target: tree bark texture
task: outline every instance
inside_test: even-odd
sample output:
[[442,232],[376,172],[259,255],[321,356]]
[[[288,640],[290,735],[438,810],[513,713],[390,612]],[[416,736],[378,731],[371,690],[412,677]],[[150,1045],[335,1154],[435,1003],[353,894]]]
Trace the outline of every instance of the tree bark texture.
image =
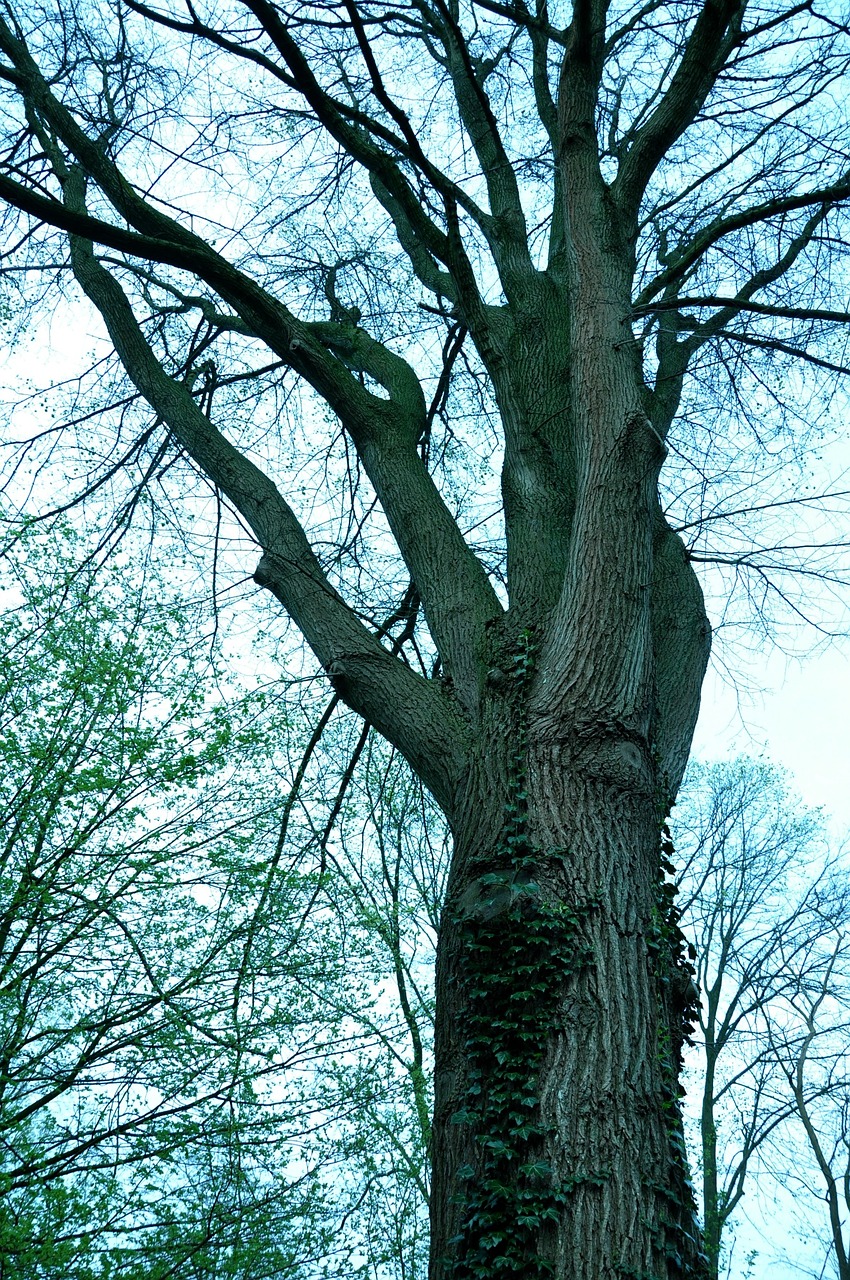
[[554,1275],[565,1280],[702,1276],[705,1267],[684,1154],[678,1104],[678,1067],[687,1010],[689,975],[682,965],[673,915],[662,885],[660,841],[665,799],[651,754],[628,733],[577,731],[553,736],[549,717],[534,715],[535,640],[527,636],[530,660],[498,668],[488,749],[474,768],[454,820],[457,844],[438,957],[434,1147],[432,1278]]

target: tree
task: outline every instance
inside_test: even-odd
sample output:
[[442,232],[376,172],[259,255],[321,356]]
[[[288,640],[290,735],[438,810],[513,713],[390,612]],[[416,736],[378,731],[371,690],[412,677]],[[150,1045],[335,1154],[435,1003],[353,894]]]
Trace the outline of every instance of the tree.
[[[779,1185],[786,1185],[800,1165],[800,1150],[807,1140],[807,1104],[812,1095],[798,1087],[787,1064],[805,1058],[811,1037],[810,1006],[847,1000],[846,975],[836,962],[846,949],[842,940],[850,909],[839,860],[829,857],[821,815],[802,806],[778,769],[743,759],[710,766],[691,766],[676,811],[675,832],[680,864],[678,882],[682,928],[695,945],[695,976],[702,994],[691,1063],[698,1116],[704,1238],[711,1274],[718,1277],[732,1254],[734,1217],[748,1187],[754,1165],[774,1172]],[[841,1042],[834,1025],[819,1044]],[[820,1106],[832,1090],[825,1088]]]
[[196,638],[197,607],[186,616],[150,563],[137,581],[123,567],[82,565],[82,540],[63,527],[26,530],[0,561],[0,791],[3,835],[0,896],[0,1280],[106,1280],[110,1276],[164,1280],[347,1277],[384,1267],[383,1274],[420,1278],[427,1211],[428,1066],[433,1012],[430,965],[442,862],[437,824],[421,839],[428,802],[407,770],[359,725],[327,723],[321,739],[288,698],[282,717],[277,691],[243,687]]
[[[717,502],[714,476],[727,476],[748,434],[776,460],[811,391],[808,374],[844,371],[839,337],[844,204],[850,192],[841,86],[849,56],[846,25],[807,2],[574,3],[569,13],[498,0],[289,5],[256,0],[202,7],[126,2],[7,12],[0,30],[7,131],[0,194],[9,206],[11,280],[74,281],[100,318],[132,391],[113,392],[101,369],[89,385],[115,435],[80,488],[99,495],[125,465],[134,482],[162,484],[182,456],[189,517],[201,475],[262,550],[255,577],[293,619],[339,697],[399,750],[441,807],[454,837],[437,957],[431,1276],[553,1275],[584,1280],[705,1274],[683,1151],[676,1079],[692,1002],[689,965],[661,880],[660,828],[687,761],[711,633],[694,565],[710,560],[785,600],[781,567],[821,568],[821,553],[747,535],[746,513],[767,498]],[[681,523],[663,501],[663,464],[681,496]],[[73,431],[91,430],[92,404],[71,413]],[[716,528],[732,527],[738,545],[717,549]],[[299,492],[317,475],[324,485],[314,504]]]
[[[846,932],[836,932],[821,958],[818,974],[807,976],[789,995],[791,1027],[771,1026],[771,1047],[793,1101],[795,1157],[788,1165],[787,1181],[808,1220],[809,1230],[804,1232],[822,1251],[823,1262],[810,1274],[832,1274],[840,1280],[850,1276],[850,1236],[847,1229],[850,1210],[850,1078],[848,1074],[847,1046],[850,1029],[850,976],[848,972],[848,941]],[[818,1210],[806,1214],[804,1196],[812,1198]],[[809,1160],[800,1159],[801,1130]],[[782,1153],[787,1159],[790,1142]]]
[[[290,1068],[307,1069],[325,1034],[338,1038],[329,1010],[303,991],[308,973],[317,996],[325,982],[335,991],[333,950],[304,946],[296,972],[288,948],[302,921],[302,877],[282,875],[263,893],[277,813],[263,784],[271,736],[260,696],[210,707],[203,685],[208,664],[194,659],[185,623],[155,576],[133,588],[123,572],[80,572],[79,549],[70,533],[36,538],[30,530],[7,555],[0,580],[6,607],[0,619],[0,740],[2,819],[0,880],[0,1276],[7,1280],[126,1277],[264,1276],[296,1274],[310,1253],[328,1252],[321,1170],[306,1165],[297,1177],[284,1168],[289,1116],[273,1117],[263,1102],[264,1084],[272,1074],[282,1096],[293,1095],[275,1061],[282,1041],[290,1041]],[[260,947],[252,947],[252,925],[260,922],[269,896],[276,916]],[[271,1001],[266,988],[287,986],[286,1002]],[[247,765],[254,781],[249,797],[239,783]]]

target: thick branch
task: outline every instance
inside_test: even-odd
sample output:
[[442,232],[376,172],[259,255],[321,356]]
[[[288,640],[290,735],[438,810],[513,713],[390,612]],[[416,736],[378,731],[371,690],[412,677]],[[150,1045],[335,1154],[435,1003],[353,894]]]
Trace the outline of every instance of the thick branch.
[[569,31],[569,39],[560,74],[558,96],[558,106],[561,125],[561,149],[568,153],[575,150],[590,152],[596,159],[598,152],[595,124],[595,115],[599,88],[604,62],[604,47],[606,8],[605,0],[575,0],[573,18]]
[[[192,271],[216,289],[257,336],[312,385],[339,417],[358,450],[422,598],[426,616],[446,667],[470,709],[477,701],[485,623],[501,611],[484,569],[466,544],[416,449],[426,425],[424,398],[413,370],[400,358],[357,328],[303,323],[260,286],[222,258],[199,237],[144,201],[51,93],[25,49],[0,26],[0,41],[17,60],[32,100],[78,160],[84,172],[92,175],[119,211],[142,232],[140,236],[88,217],[83,206],[71,207],[37,195],[9,179],[0,178],[0,193],[22,208],[79,235]],[[389,401],[369,392],[350,369],[367,372],[389,391]]]
[[[123,251],[194,271],[218,289],[244,316],[247,310],[251,328],[299,372],[310,366],[306,357],[321,350],[311,338],[323,336],[328,346],[347,353],[351,364],[397,392],[405,387],[408,405],[416,399],[413,431],[397,432],[389,420],[382,435],[372,429],[389,416],[387,402],[371,396],[372,411],[356,417],[348,400],[341,402],[343,418],[379,496],[403,554],[420,591],[428,620],[447,668],[471,703],[475,701],[479,680],[478,661],[485,622],[502,610],[480,563],[470,551],[416,450],[419,423],[424,427],[424,407],[418,382],[406,364],[359,330],[357,340],[331,325],[303,325],[291,316],[288,328],[270,326],[270,319],[288,315],[283,307],[254,286],[264,307],[248,310],[239,296],[243,276],[216,256],[118,228],[35,193],[0,175],[0,195],[14,205],[77,236],[93,239]],[[350,379],[355,389],[364,392],[357,380]]]
[[118,354],[131,380],[183,447],[243,515],[265,551],[256,575],[258,583],[272,591],[287,609],[345,701],[396,744],[442,804],[447,806],[463,760],[464,725],[439,687],[418,676],[382,647],[329,583],[291,509],[270,479],[226,440],[196,404],[188,388],[167,375],[152,352],[117,281],[95,259],[90,242],[71,237],[72,268],[86,294],[101,313]]
[[575,0],[568,47],[561,66],[558,93],[560,187],[563,193],[564,236],[572,251],[564,259],[571,266],[570,290],[601,295],[602,260],[607,257],[631,274],[631,250],[622,236],[621,221],[601,172],[596,120],[599,91],[604,65],[607,0]]
[[474,64],[461,29],[444,0],[434,0],[436,10],[435,21],[446,55],[446,60],[460,116],[482,168],[494,221],[485,228],[507,296],[511,298],[531,276],[533,269],[528,243],[527,231],[516,174],[507,154],[489,98]]
[[669,527],[660,510],[656,507],[652,589],[652,629],[655,689],[655,720],[652,736],[660,774],[671,802],[678,791],[686,766],[700,705],[700,693],[710,651],[711,631],[699,582],[688,560],[682,540]]
[[414,220],[410,217],[405,202],[401,200],[386,186],[374,171],[370,176],[370,183],[373,193],[392,220],[399,243],[407,256],[417,278],[432,293],[453,302],[459,302],[458,288],[453,274],[438,265],[441,260],[417,233]]
[[480,562],[469,548],[435,486],[417,446],[428,428],[422,388],[406,363],[352,324],[326,324],[310,326],[355,369],[368,373],[390,389],[397,400],[413,401],[419,430],[414,435],[386,420],[378,431],[357,429],[350,432],[358,453],[371,480],[422,599],[429,626],[439,648],[446,674],[453,679],[458,696],[472,715],[476,713],[484,672],[485,625],[503,611]]

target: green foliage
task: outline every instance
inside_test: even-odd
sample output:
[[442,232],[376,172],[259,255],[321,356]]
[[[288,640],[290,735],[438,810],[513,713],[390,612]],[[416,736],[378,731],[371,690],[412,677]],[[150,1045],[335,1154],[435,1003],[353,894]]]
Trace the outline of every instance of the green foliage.
[[696,983],[695,950],[680,928],[682,913],[677,903],[678,887],[675,881],[674,848],[669,827],[662,821],[656,889],[656,900],[646,944],[655,974],[657,995],[658,1059],[660,1071],[661,1111],[667,1130],[670,1173],[665,1184],[656,1188],[664,1204],[659,1225],[658,1247],[665,1255],[674,1274],[678,1271],[685,1277],[705,1274],[685,1268],[684,1257],[698,1257],[701,1267],[707,1260],[701,1249],[701,1237],[685,1139],[680,1103],[685,1091],[680,1083],[683,1045],[689,1044],[699,1017],[699,991]]
[[[209,664],[196,652],[191,623],[170,602],[166,584],[153,579],[131,586],[117,566],[95,574],[77,566],[81,549],[70,530],[21,536],[5,561],[0,639],[0,801],[3,829],[0,863],[0,1160],[0,1280],[105,1280],[109,1277],[259,1277],[303,1274],[304,1259],[325,1259],[333,1248],[321,1173],[303,1162],[292,1172],[291,1138],[302,1126],[294,1106],[270,1107],[266,1085],[285,1042],[293,1062],[306,1062],[339,1027],[319,998],[335,973],[335,945],[302,921],[304,899],[315,887],[311,879],[279,866],[274,855],[278,824],[274,746],[287,729],[265,697],[208,700]],[[279,1072],[275,1080],[280,1098],[293,1091]],[[291,953],[299,928],[305,947]]]
[[[665,1007],[673,1012],[675,1025],[670,1029],[669,1066],[674,1078],[678,1079],[683,1044],[692,1044],[691,1038],[699,1018],[699,992],[696,983],[696,950],[681,929],[682,912],[677,903],[679,889],[675,880],[676,870],[672,860],[675,852],[669,827],[666,822],[661,825],[660,848],[653,926],[647,940],[648,951],[654,958]],[[674,1097],[681,1097],[681,1089],[676,1085]]]
[[564,983],[591,958],[581,940],[578,914],[547,902],[531,877],[530,856],[525,857],[499,880],[509,888],[510,904],[492,919],[464,922],[468,1037],[465,1045],[470,1062],[466,1111],[454,1117],[458,1123],[472,1124],[481,1155],[476,1167],[462,1169],[464,1214],[452,1275],[483,1280],[499,1276],[545,1277],[553,1270],[549,1262],[539,1255],[540,1235],[557,1220],[575,1183],[557,1179],[542,1154],[546,1133],[541,1117],[538,1078],[551,1032],[558,1026]]
[[415,1280],[426,1273],[433,948],[446,855],[443,825],[407,769],[373,736],[348,784],[336,790],[362,728],[343,716],[334,722],[296,789],[288,793],[315,721],[315,704],[246,688],[195,640],[199,621],[174,604],[169,587],[148,567],[146,580],[130,581],[123,565],[81,570],[86,548],[71,530],[30,530],[16,541],[0,576],[0,793],[4,820],[0,880],[0,1280],[320,1280],[369,1274]]

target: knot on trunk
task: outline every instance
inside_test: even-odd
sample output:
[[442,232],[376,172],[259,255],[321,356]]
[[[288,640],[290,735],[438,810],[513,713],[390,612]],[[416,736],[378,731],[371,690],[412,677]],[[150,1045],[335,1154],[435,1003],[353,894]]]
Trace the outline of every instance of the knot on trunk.
[[273,557],[268,553],[264,553],[261,558],[254,572],[253,579],[258,586],[267,589],[272,590],[275,577],[273,566]]
[[601,783],[616,790],[645,798],[655,795],[655,778],[652,758],[646,743],[627,729],[595,726],[578,734],[572,746],[570,766],[587,778]]
[[521,912],[530,910],[532,901],[539,895],[539,887],[533,880],[531,871],[525,868],[483,874],[471,882],[459,899],[457,909],[458,918],[463,922],[490,921],[514,908]]
[[656,470],[660,468],[668,454],[666,444],[646,414],[643,410],[633,410],[626,418],[620,439],[624,454],[630,457],[645,455],[648,464]]

